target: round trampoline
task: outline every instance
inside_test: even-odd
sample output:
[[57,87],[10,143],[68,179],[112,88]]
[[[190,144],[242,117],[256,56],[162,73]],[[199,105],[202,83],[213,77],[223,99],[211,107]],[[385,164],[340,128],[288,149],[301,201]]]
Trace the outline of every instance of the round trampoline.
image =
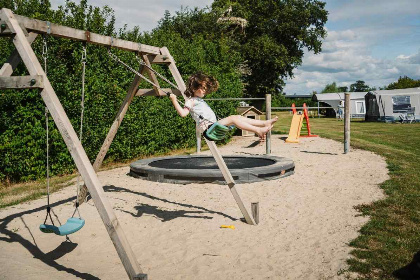
[[[215,183],[224,184],[225,180],[215,160],[212,156],[204,155],[190,155],[188,156],[177,156],[163,157],[139,160],[130,165],[130,171],[129,175],[151,181],[173,183],[183,184],[194,183]],[[268,156],[264,155],[260,156],[233,156],[222,156],[234,179],[238,183],[249,183],[269,180],[273,180],[288,176],[294,173],[295,164],[292,160],[284,157]]]

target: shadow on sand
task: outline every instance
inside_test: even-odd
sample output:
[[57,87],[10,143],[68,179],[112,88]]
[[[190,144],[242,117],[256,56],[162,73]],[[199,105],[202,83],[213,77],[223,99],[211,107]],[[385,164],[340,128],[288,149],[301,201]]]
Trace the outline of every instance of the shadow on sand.
[[104,191],[109,192],[126,192],[145,197],[149,199],[155,200],[180,206],[188,208],[197,209],[193,211],[179,210],[163,210],[158,208],[158,207],[146,204],[141,204],[134,207],[137,213],[133,213],[123,210],[120,211],[131,214],[135,217],[140,217],[145,214],[153,215],[159,219],[164,222],[172,220],[176,218],[190,218],[213,219],[209,216],[195,215],[193,214],[202,214],[204,213],[221,215],[222,216],[230,219],[233,221],[238,220],[233,217],[221,212],[210,210],[206,208],[199,206],[195,206],[190,204],[180,203],[156,197],[143,192],[138,192],[121,187],[117,187],[113,185],[104,186]]
[[[99,278],[87,273],[83,273],[73,269],[63,266],[55,261],[73,250],[77,247],[77,243],[72,243],[70,239],[61,243],[57,248],[47,253],[42,252],[38,246],[30,228],[26,224],[22,216],[46,210],[46,206],[40,207],[14,214],[6,217],[0,220],[0,233],[7,237],[0,237],[0,242],[5,242],[12,243],[16,242],[22,245],[33,257],[54,268],[58,271],[63,271],[73,275],[80,279],[93,280],[99,279]],[[16,219],[21,219],[32,238],[33,243],[15,232],[7,229],[7,224]],[[56,206],[70,202],[75,200],[75,196],[67,199],[50,204],[52,208]],[[40,221],[41,224],[44,221]]]
[[412,261],[410,263],[403,267],[393,272],[393,276],[398,279],[401,280],[419,280],[420,278],[420,252],[417,252],[413,257]]

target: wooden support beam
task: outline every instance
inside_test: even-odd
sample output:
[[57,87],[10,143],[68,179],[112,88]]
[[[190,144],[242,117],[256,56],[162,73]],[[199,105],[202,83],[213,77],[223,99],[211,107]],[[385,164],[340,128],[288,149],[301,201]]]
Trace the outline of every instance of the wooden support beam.
[[[155,94],[155,95],[159,96],[160,92],[159,90],[160,86],[158,81],[154,72],[148,68],[147,67],[147,72],[150,79],[156,86],[158,87],[154,86],[153,87]],[[144,62],[147,66],[151,68],[151,64],[149,60],[147,55],[142,55],[142,58]]]
[[187,98],[184,93],[186,89],[185,83],[183,79],[176,66],[175,62],[173,58],[170,54],[168,49],[165,47],[164,47],[160,49],[161,54],[168,57],[169,61],[171,62],[168,67],[171,73],[174,78],[179,90],[180,90],[182,95],[185,100],[187,100]]
[[[6,62],[2,67],[0,70],[0,76],[11,76],[13,72],[21,61],[21,59],[17,50],[14,50],[13,52]],[[32,44],[35,40],[38,35],[37,33],[30,33],[27,37],[29,44]]]
[[236,188],[234,180],[221,155],[217,148],[215,142],[205,139],[208,146],[212,154],[215,159],[218,166],[221,171],[224,178],[239,208],[247,223],[251,225],[256,225],[256,224],[253,218],[251,217],[243,203],[241,198]]
[[[157,47],[119,39],[90,32],[51,23],[49,24],[45,21],[33,19],[18,15],[14,15],[18,22],[29,31],[35,32],[41,34],[47,34],[49,29],[49,34],[53,36],[81,41],[104,46],[108,46],[129,51],[139,52],[146,54],[152,54],[159,55],[160,53],[159,48]],[[11,28],[9,32],[16,33]],[[6,19],[1,18],[2,22]]]
[[13,33],[9,27],[7,26],[6,21],[0,19],[0,37],[9,37],[13,35]]
[[[166,96],[166,93],[164,92],[168,92],[178,96],[181,96],[181,92],[177,89],[167,88],[162,88],[164,89],[160,89],[159,92],[158,96]],[[136,96],[156,96],[156,91],[155,93],[154,89],[138,89]]]
[[22,30],[17,19],[9,9],[4,8],[0,10],[0,18],[6,21],[7,24],[15,34],[13,41],[18,51],[30,74],[43,76],[44,80],[44,88],[41,95],[63,138],[78,169],[92,196],[95,205],[120,258],[130,279],[134,279],[140,275],[144,276],[137,261],[136,257],[130,246],[121,226],[105,194],[101,184],[83,148],[81,143],[64,110],[43,69]]
[[0,89],[25,89],[42,88],[44,87],[43,78],[43,76],[37,75],[33,76],[20,76],[4,77],[0,77]]
[[[94,171],[98,171],[112,142],[125,115],[132,100],[141,81],[141,77],[136,75],[130,87],[127,92],[127,94],[125,98],[107,135],[93,165]],[[139,73],[143,74],[147,68],[144,66],[140,66]]]
[[148,55],[148,58],[151,64],[170,64],[171,62],[168,57],[169,56],[163,55]]

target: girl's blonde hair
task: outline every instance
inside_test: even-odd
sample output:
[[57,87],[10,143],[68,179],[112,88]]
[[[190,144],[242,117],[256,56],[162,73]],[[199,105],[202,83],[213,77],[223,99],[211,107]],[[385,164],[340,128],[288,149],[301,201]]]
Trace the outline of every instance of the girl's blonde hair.
[[189,98],[193,97],[194,96],[194,92],[200,88],[203,87],[205,91],[205,95],[213,92],[217,90],[219,86],[218,82],[213,76],[207,75],[201,72],[197,73],[192,75],[188,78],[187,84],[187,88],[185,92],[185,95]]

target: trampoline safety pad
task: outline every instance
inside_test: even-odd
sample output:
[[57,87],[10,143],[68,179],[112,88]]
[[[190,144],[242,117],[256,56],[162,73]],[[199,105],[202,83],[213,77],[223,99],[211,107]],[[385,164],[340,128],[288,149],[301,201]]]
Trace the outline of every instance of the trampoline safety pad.
[[[134,177],[151,181],[182,184],[197,183],[213,183],[224,184],[226,183],[220,170],[215,160],[212,156],[202,155],[190,155],[188,156],[176,156],[162,157],[139,160],[130,165],[130,175]],[[282,157],[262,155],[250,156],[234,155],[236,156],[222,156],[236,183],[250,183],[269,180],[273,180],[288,176],[293,174],[295,166],[293,160]]]

